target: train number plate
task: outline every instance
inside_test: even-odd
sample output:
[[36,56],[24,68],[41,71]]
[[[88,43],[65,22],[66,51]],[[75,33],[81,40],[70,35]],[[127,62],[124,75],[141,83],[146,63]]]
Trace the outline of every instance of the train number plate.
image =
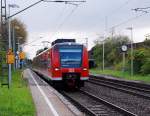
[[69,72],[75,72],[75,70],[73,69],[69,69]]

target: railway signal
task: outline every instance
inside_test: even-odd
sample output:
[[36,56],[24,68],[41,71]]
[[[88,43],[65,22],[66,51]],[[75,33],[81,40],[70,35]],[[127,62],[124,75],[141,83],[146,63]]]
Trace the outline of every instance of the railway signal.
[[23,66],[23,65],[25,57],[25,52],[21,51],[19,54],[20,66],[20,70]]
[[13,55],[12,49],[9,49],[6,56],[6,61],[9,66],[9,70],[8,74],[9,72],[8,79],[8,87],[10,87],[11,79],[11,64],[13,64],[15,60],[14,53]]
[[25,58],[25,54],[22,50],[19,54],[19,58],[20,60],[24,60]]

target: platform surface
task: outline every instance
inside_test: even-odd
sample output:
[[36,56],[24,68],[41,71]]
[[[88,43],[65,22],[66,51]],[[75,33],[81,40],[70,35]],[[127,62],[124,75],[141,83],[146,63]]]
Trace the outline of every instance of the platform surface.
[[[75,108],[74,109],[73,108],[74,112],[64,104],[60,99],[58,95],[56,95],[56,90],[55,90],[49,85],[40,78],[34,72],[29,69],[25,69],[23,73],[24,78],[28,81],[31,92],[35,106],[36,106],[36,115],[39,116],[76,116],[74,115],[82,116],[83,114]],[[63,101],[65,101],[64,99]]]

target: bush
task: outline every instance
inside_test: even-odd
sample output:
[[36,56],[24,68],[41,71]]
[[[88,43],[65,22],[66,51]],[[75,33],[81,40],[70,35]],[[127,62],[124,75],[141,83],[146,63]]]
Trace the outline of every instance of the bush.
[[145,58],[146,54],[146,50],[144,49],[138,49],[140,50],[135,50],[134,55],[134,60],[133,64],[134,68],[134,73],[140,73],[141,67],[143,64],[143,62]]
[[6,52],[4,51],[0,51],[0,76],[1,74],[2,68],[2,64],[6,64],[6,59],[5,61],[6,56]]
[[[133,63],[134,69],[133,67],[134,71],[133,69],[134,73],[136,73],[149,74],[150,72],[150,52],[149,51],[150,49],[143,48],[139,48],[139,49],[134,50],[134,58]],[[131,58],[130,56],[128,64],[132,63],[131,62]],[[129,70],[130,70],[130,69],[128,66]]]
[[143,75],[146,74],[150,74],[150,58],[147,58],[145,62],[144,63],[141,68],[141,72]]
[[114,69],[119,71],[123,69],[123,65],[121,61],[120,63],[116,64],[115,63]]

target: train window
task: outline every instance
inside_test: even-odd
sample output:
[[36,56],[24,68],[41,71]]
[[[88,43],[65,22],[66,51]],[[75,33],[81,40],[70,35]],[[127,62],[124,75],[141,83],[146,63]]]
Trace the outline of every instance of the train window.
[[60,48],[59,52],[60,50],[60,55],[61,67],[69,67],[67,68],[71,67],[69,68],[76,67],[81,67],[82,57],[82,48]]

